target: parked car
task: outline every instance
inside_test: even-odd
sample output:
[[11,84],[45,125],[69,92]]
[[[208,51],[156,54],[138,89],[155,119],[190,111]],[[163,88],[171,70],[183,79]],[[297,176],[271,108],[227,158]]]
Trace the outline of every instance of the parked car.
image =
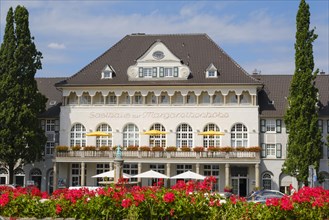
[[279,191],[275,190],[259,190],[254,192],[250,194],[252,195],[247,196],[246,199],[248,202],[265,203],[267,199],[272,198],[281,198],[286,195],[285,194]]

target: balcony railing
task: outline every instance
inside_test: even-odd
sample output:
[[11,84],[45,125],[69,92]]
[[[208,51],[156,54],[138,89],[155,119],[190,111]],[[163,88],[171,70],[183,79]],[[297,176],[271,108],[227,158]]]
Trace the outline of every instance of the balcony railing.
[[[259,152],[234,151],[232,152],[211,152],[207,151],[203,152],[186,152],[180,151],[172,152],[162,151],[164,152],[150,151],[128,151],[124,150],[122,153],[122,158],[198,158],[240,158],[259,159]],[[76,151],[69,150],[69,151],[60,152],[56,152],[56,157],[82,157],[115,158],[116,154],[116,151],[86,151],[82,150]]]

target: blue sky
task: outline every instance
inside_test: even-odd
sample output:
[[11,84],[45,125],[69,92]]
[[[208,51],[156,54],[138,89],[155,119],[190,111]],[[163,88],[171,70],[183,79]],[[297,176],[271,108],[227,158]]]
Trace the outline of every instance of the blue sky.
[[[19,4],[25,6],[30,14],[30,30],[35,39],[36,46],[43,54],[43,69],[37,72],[37,77],[54,77],[71,76],[95,59],[126,35],[133,33],[160,34],[206,33],[238,63],[250,74],[255,68],[263,74],[294,74],[294,64],[295,23],[299,0],[245,1],[141,1],[101,1],[93,0],[73,1],[55,0],[51,1],[33,0],[18,1],[12,0],[0,0],[1,13],[0,42],[2,42],[5,25],[5,18],[9,8]],[[329,4],[327,0],[307,0],[311,13],[311,28],[316,27],[316,33],[320,36],[314,43],[314,48],[315,67],[328,73],[329,69],[329,33]]]

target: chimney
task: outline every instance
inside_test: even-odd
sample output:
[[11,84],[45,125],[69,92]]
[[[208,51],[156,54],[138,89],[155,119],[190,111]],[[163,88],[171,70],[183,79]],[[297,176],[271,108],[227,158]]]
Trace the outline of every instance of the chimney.
[[320,73],[320,75],[325,75],[325,72],[322,70]]

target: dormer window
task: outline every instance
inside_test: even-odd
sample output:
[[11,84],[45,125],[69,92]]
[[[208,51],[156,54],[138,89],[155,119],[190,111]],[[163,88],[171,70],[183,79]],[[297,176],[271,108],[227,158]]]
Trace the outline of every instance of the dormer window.
[[100,78],[105,79],[111,79],[113,76],[114,71],[112,67],[107,65],[106,65],[102,71],[101,75],[103,76]]
[[206,78],[217,78],[218,74],[217,69],[213,64],[210,64],[206,71]]

